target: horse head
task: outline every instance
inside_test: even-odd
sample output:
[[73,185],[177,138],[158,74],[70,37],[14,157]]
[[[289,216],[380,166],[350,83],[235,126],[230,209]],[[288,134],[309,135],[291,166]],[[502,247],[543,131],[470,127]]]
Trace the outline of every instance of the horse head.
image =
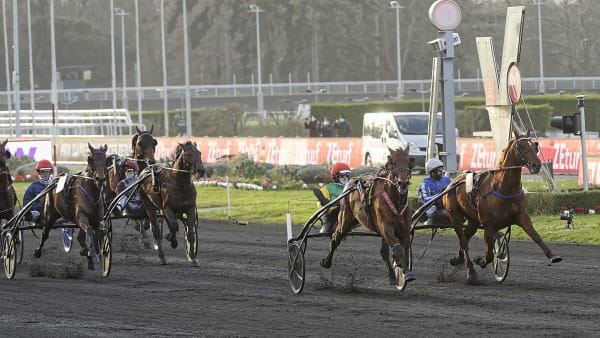
[[95,148],[88,143],[90,154],[88,157],[88,172],[93,179],[99,190],[102,187],[106,178],[106,164],[107,160],[106,155],[107,149],[107,145],[102,146],[99,148]]
[[403,195],[408,194],[408,186],[410,185],[410,181],[412,169],[411,161],[409,155],[410,146],[407,144],[405,148],[391,149],[393,148],[387,147],[390,153],[387,163],[385,164],[385,168],[388,172],[389,179],[392,181],[397,188],[399,193]]
[[7,138],[4,142],[0,142],[0,167],[6,167],[6,161],[11,157],[11,153],[7,150],[5,148],[8,141],[8,139]]
[[133,154],[136,160],[147,160],[151,164],[156,163],[155,156],[155,152],[157,144],[157,140],[152,136],[153,128],[153,124],[151,129],[146,131],[141,131],[136,125],[136,136],[135,134],[132,140]]
[[205,168],[201,159],[201,152],[197,148],[197,144],[190,141],[183,143],[179,143],[175,151],[176,163],[177,169],[188,170],[191,174],[195,174],[197,178],[203,176],[205,172]]
[[[520,165],[524,166],[533,174],[537,174],[540,170],[541,166],[541,162],[538,157],[539,147],[539,143],[535,141],[530,138],[530,132],[528,129],[525,135],[520,135],[515,131],[514,133],[515,137],[513,145],[511,149],[515,152],[514,157],[515,165]],[[508,161],[508,155],[504,158]],[[508,163],[504,162],[503,165],[508,165]]]

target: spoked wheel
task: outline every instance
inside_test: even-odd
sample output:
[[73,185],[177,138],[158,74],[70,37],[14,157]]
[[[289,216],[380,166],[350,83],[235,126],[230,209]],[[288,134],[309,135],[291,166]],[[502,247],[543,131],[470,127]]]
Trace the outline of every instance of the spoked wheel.
[[185,249],[187,258],[191,261],[195,259],[197,255],[198,245],[198,239],[197,232],[198,226],[196,220],[196,224],[191,230],[191,234],[192,232],[191,238],[188,238],[188,219],[184,223]]
[[304,255],[306,246],[305,242],[294,241],[294,242],[288,244],[289,255],[288,264],[288,275],[292,291],[296,294],[301,293],[303,289],[305,281],[305,262]]
[[509,253],[508,238],[505,234],[501,232],[496,232],[494,240],[494,248],[493,271],[496,281],[501,282],[505,280],[507,276],[509,268]]
[[3,250],[2,255],[5,274],[8,279],[13,279],[15,274],[17,259],[16,245],[16,241],[11,232],[7,231],[2,237],[3,244]]
[[15,245],[16,263],[19,264],[22,262],[23,258],[24,248],[23,236],[23,232],[24,231],[20,230],[15,233]]
[[100,258],[102,266],[102,273],[103,277],[107,277],[110,273],[112,260],[111,239],[110,232],[107,231],[100,240]]
[[72,228],[63,228],[62,231],[63,248],[66,253],[68,253],[71,251],[73,243],[73,237],[74,229]]

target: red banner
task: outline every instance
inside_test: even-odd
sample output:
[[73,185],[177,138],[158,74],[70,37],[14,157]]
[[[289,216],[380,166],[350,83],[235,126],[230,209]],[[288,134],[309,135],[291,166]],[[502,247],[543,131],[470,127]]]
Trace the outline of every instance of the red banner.
[[[361,152],[362,148],[362,138],[254,138],[250,137],[240,138],[213,138],[199,137],[190,139],[196,142],[202,153],[202,159],[207,163],[214,163],[226,156],[241,154],[246,154],[255,161],[279,165],[331,164],[337,162],[346,162],[353,168],[362,166]],[[581,143],[579,139],[540,139],[540,158],[542,162],[551,162],[554,173],[565,173],[574,174],[578,173],[581,160]],[[457,152],[459,156],[458,170],[468,170],[480,171],[495,168],[497,161],[494,143],[491,139],[472,139],[458,138],[457,143]],[[177,142],[190,140],[186,138],[161,138],[158,143],[157,158],[171,157]],[[600,139],[587,140],[588,153],[592,155],[596,154],[600,155]]]

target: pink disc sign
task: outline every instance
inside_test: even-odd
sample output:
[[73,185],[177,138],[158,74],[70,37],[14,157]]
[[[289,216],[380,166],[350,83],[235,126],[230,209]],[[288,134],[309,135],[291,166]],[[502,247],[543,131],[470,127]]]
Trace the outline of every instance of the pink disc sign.
[[508,73],[507,84],[508,90],[508,94],[512,104],[516,104],[520,100],[522,87],[521,76],[520,71],[515,63],[509,69]]

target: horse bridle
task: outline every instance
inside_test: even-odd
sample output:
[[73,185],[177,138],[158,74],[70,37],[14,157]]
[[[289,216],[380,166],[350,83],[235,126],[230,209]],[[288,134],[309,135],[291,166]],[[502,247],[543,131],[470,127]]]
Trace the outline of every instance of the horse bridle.
[[[412,168],[397,168],[392,162],[390,158],[388,158],[388,162],[386,163],[385,168],[390,174],[391,178],[389,180],[394,186],[397,190],[399,194],[404,195],[408,194],[408,187],[411,183],[410,181],[412,174]],[[398,176],[405,171],[407,178],[407,182],[398,182]]]
[[[539,143],[537,142],[533,142],[531,141],[531,137],[527,136],[521,136],[515,140],[514,146],[516,150],[521,158],[521,161],[525,164],[523,165],[529,169],[530,169],[531,163],[532,162],[527,161],[525,157],[529,152],[535,151],[536,157],[539,150]],[[533,146],[528,149],[524,152],[520,144],[521,141],[526,141],[533,144]],[[534,150],[530,149],[533,148]]]
[[[147,165],[148,164],[149,164],[150,159],[145,158],[144,155],[143,150],[141,146],[142,140],[144,136],[149,136],[152,140],[154,139],[151,133],[147,131],[145,131],[140,134],[138,134],[134,151],[138,149],[139,149],[139,153],[135,156],[136,161],[145,161]],[[152,147],[156,146],[157,145],[153,144]]]

